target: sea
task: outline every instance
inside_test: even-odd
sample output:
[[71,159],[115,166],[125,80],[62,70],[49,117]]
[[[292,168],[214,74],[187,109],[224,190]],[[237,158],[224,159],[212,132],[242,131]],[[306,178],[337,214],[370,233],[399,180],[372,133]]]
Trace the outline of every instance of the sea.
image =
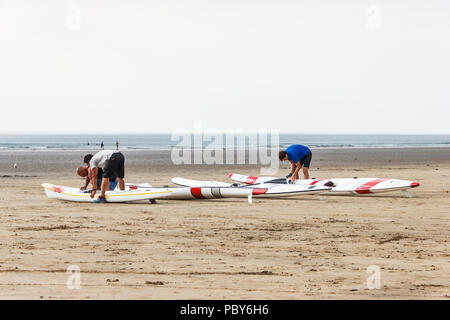
[[182,147],[203,148],[207,146],[211,148],[250,148],[261,146],[272,146],[276,141],[281,149],[293,144],[302,144],[314,148],[373,148],[450,147],[450,135],[346,135],[314,134],[281,134],[277,137],[267,137],[261,136],[256,140],[247,136],[237,136],[228,141],[224,135],[212,139],[201,135],[193,136],[174,136],[170,134],[135,134],[103,135],[0,135],[0,151],[15,150],[98,150],[103,143],[104,149],[115,149],[118,141],[120,150],[170,150],[174,147],[178,146]]

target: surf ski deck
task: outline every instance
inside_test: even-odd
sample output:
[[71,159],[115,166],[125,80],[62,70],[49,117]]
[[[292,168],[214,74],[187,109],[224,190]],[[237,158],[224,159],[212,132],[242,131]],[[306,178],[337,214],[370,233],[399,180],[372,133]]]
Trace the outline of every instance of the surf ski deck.
[[[179,200],[207,199],[228,198],[247,198],[250,203],[253,197],[269,198],[270,197],[284,197],[308,194],[321,193],[329,190],[329,187],[312,186],[282,185],[267,185],[235,187],[230,184],[217,182],[213,185],[206,186],[206,183],[201,186],[195,181],[192,186],[159,188],[142,185],[127,184],[125,191],[115,190],[106,192],[106,198],[107,202],[126,202],[156,199]],[[90,193],[76,188],[61,186],[46,183],[42,185],[48,198],[70,201],[81,202],[91,202],[98,198],[99,192],[91,199]]]
[[[140,187],[127,185],[126,190],[122,191],[118,190],[108,191],[105,194],[107,202],[126,202],[156,199],[163,198],[170,195],[173,192],[168,188],[162,188]],[[83,191],[78,188],[67,187],[46,183],[42,184],[42,185],[48,198],[55,199],[78,202],[92,202],[99,197],[100,192],[97,192],[94,198],[90,198],[90,192]]]
[[[304,180],[300,179],[295,181],[295,185],[312,186],[310,185],[321,186],[329,186],[331,189],[328,194],[345,195],[358,195],[379,193],[397,191],[402,191],[406,197],[410,197],[408,190],[419,186],[420,184],[416,182],[405,180],[381,178],[336,178],[334,179],[314,179]],[[239,174],[230,174],[229,178],[234,181],[250,185],[257,185],[262,183],[269,184],[274,184],[289,185],[288,180],[283,178],[267,177],[247,176]]]
[[328,191],[332,188],[325,186],[306,185],[278,184],[267,184],[263,183],[256,185],[239,185],[213,181],[208,181],[192,180],[179,177],[176,177],[171,180],[175,184],[182,186],[194,188],[198,188],[205,191],[210,189],[211,191],[219,189],[222,194],[247,195],[264,198],[277,197],[279,198],[311,194],[320,194]]

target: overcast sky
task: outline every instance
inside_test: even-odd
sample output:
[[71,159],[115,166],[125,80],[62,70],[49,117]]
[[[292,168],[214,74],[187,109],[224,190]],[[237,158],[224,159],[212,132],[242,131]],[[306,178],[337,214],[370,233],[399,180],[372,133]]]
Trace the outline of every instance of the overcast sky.
[[282,132],[301,133],[397,133],[450,134],[450,0],[312,0],[308,1],[268,0],[141,0],[0,0],[0,133],[151,133],[193,128],[195,121],[202,121],[204,129],[277,129]]

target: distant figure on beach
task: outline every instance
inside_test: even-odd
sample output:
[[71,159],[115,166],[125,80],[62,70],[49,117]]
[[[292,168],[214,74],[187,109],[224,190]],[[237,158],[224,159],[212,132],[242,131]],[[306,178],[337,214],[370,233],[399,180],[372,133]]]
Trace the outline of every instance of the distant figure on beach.
[[[76,171],[78,176],[85,178],[85,184],[79,189],[82,190],[86,190],[91,180],[89,172],[90,161],[93,156],[92,154],[89,154],[84,157],[83,163],[84,161],[85,166],[78,167]],[[103,176],[103,170],[102,168],[98,168],[97,177],[97,187],[101,187]],[[118,182],[117,179],[110,179],[109,182],[109,189],[113,191],[116,187]]]
[[116,150],[119,150],[119,143],[120,142],[116,141]]
[[108,180],[113,179],[114,181],[117,177],[120,190],[125,190],[124,174],[125,170],[124,166],[125,160],[123,153],[112,150],[102,150],[97,153],[90,159],[89,164],[89,174],[90,180],[93,186],[93,189],[91,193],[91,198],[94,197],[98,188],[97,183],[97,177],[99,168],[103,168],[103,171],[101,187],[101,194],[98,199],[93,202],[96,203],[106,203],[105,194],[109,185]]
[[303,168],[304,179],[309,179],[309,169],[312,157],[312,153],[310,149],[306,146],[302,145],[292,145],[284,151],[279,151],[279,160],[282,161],[288,160],[291,164],[291,172],[285,178],[290,178],[292,184],[296,180],[300,178],[298,174],[301,168]]
[[102,150],[104,149],[104,145],[103,141],[102,141],[100,146]]
[[17,163],[14,163],[13,167],[15,168],[13,169],[17,169]]

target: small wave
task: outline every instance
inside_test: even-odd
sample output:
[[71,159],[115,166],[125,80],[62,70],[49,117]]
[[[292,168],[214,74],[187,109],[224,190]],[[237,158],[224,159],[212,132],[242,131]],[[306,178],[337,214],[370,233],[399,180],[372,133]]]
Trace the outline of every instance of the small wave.
[[[358,140],[353,138],[346,141],[343,139],[338,139],[341,141],[333,141],[325,139],[315,139],[309,143],[306,138],[303,141],[301,136],[298,142],[313,148],[410,148],[414,147],[418,148],[435,147],[449,147],[450,143],[445,136],[434,142],[431,138],[426,141],[417,140],[410,137],[405,141],[395,141],[395,139],[376,140],[370,141]],[[175,148],[181,147],[187,150],[200,150],[208,148],[227,150],[241,150],[245,149],[250,150],[268,148],[272,148],[264,143],[257,145],[241,145],[212,145],[209,143],[204,143],[200,146],[184,146],[174,145],[170,142],[166,144],[162,141],[158,141],[154,144],[150,141],[145,141],[142,145],[130,143],[130,146],[123,142],[120,146],[120,150],[124,150],[137,151],[141,150],[150,151],[169,151]],[[55,143],[50,142],[33,143],[21,142],[0,143],[0,150],[4,152],[8,150],[18,151],[23,150],[36,150],[41,151],[50,150],[54,151],[63,150],[77,151],[78,150],[85,150],[100,151],[99,145],[93,144],[87,145],[83,143],[55,141]],[[280,141],[279,149],[285,149],[294,143],[284,141]],[[104,149],[111,149],[115,150],[116,146],[107,144]],[[293,141],[291,137],[285,140]]]
[[349,144],[307,144],[311,147],[322,148],[348,148],[355,147],[355,145]]

